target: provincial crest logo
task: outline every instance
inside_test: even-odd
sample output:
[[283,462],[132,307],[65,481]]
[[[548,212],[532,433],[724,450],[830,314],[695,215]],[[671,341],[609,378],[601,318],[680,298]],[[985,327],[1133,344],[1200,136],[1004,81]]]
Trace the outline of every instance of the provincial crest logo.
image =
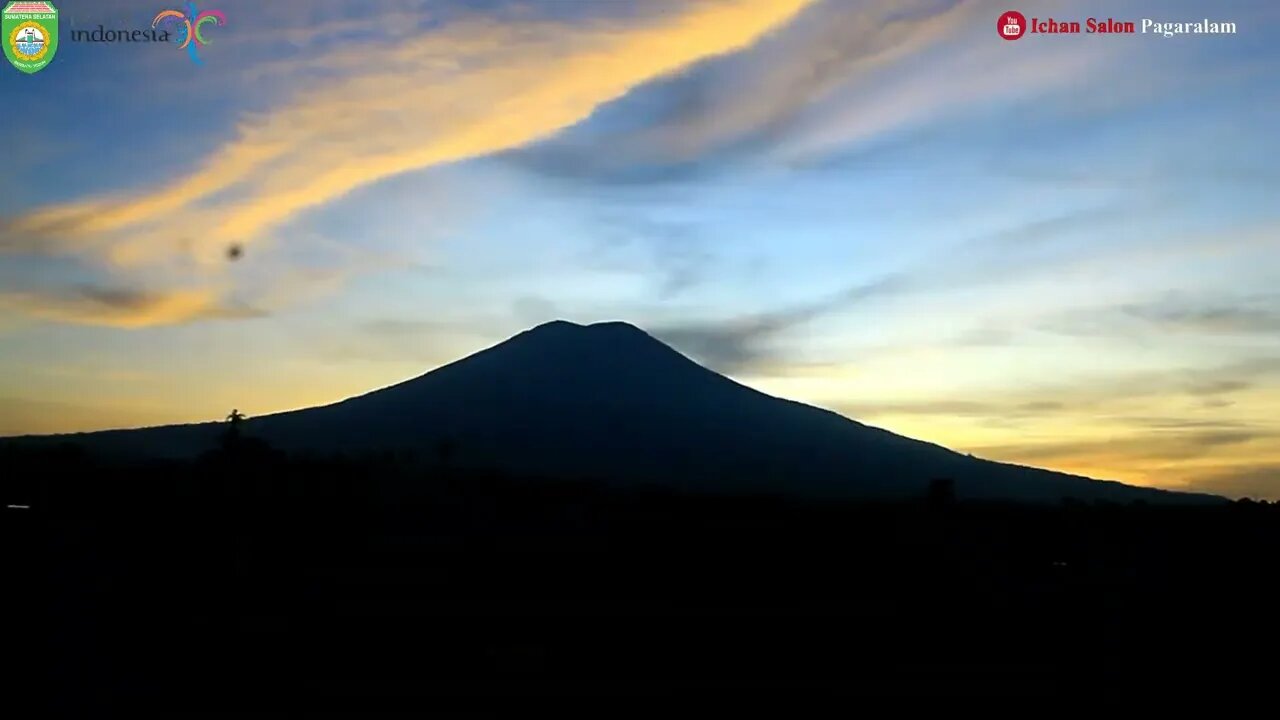
[[0,17],[0,35],[3,39],[5,55],[13,66],[24,73],[34,73],[46,67],[56,53],[58,46],[58,11],[50,2],[27,0],[13,0],[6,5]]

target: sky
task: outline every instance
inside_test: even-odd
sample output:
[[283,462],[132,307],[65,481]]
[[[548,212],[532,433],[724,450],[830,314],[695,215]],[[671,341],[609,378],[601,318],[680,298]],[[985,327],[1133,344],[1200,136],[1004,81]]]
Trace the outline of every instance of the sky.
[[[0,435],[63,432],[221,419],[234,406],[250,416],[327,403],[416,376],[542,322],[626,320],[741,383],[975,455],[1144,485],[1280,499],[1280,132],[1280,9],[1272,2],[1004,2],[941,0],[517,0],[381,2],[210,0],[197,9],[223,11],[225,26],[205,25],[199,65],[173,43],[76,43],[71,30],[148,28],[164,2],[62,1],[57,57],[34,75],[0,66],[6,172],[0,178]],[[1031,18],[1236,22],[1232,35],[1032,35],[1006,42],[993,26],[1011,8]]]

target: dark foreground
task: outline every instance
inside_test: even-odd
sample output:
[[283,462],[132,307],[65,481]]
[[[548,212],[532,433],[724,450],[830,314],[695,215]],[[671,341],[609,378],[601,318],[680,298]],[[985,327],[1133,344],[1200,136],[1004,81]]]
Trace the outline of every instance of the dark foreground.
[[31,709],[89,717],[194,711],[337,712],[359,717],[378,710],[465,707],[544,696],[672,695],[696,691],[725,702],[834,694],[1160,694],[1226,688],[1235,692],[1266,687],[1275,677],[1280,506],[1245,502],[1205,507],[955,505],[943,497],[917,503],[808,506],[769,498],[698,498],[660,492],[513,480],[418,467],[394,459],[286,460],[267,453],[219,453],[187,465],[104,465],[72,452],[0,452],[5,502],[32,506],[4,511],[7,595],[17,603],[7,619],[8,684]]

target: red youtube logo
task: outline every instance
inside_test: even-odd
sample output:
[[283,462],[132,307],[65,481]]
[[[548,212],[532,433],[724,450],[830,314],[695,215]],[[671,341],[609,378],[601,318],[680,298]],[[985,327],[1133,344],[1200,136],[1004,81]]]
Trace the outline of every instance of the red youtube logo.
[[1027,29],[1027,24],[1025,16],[1021,13],[1016,11],[1007,11],[999,16],[997,23],[997,30],[1000,36],[1006,40],[1015,40],[1021,38]]

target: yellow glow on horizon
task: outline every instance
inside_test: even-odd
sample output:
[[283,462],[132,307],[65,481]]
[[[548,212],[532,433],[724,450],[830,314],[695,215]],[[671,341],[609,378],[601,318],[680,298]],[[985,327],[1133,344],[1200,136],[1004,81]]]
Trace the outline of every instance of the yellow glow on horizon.
[[1208,478],[1265,467],[1280,467],[1280,421],[1273,409],[1280,406],[1280,387],[1260,386],[1233,391],[1225,407],[1207,406],[1203,397],[1168,391],[1110,395],[1093,387],[1029,388],[1021,392],[1007,387],[982,390],[967,376],[962,382],[943,371],[918,376],[908,357],[887,380],[878,373],[874,363],[774,370],[776,374],[744,379],[748,384],[767,393],[832,409],[861,422],[987,459],[1037,467],[1095,478],[1170,489],[1220,491],[1200,483]]
[[[779,388],[820,387],[827,393],[841,386],[841,373],[831,366],[796,370],[801,383],[755,380],[748,384],[771,394],[831,408],[867,424],[991,460],[1027,465],[1095,478],[1172,489],[1216,491],[1199,483],[1205,478],[1262,467],[1280,467],[1280,449],[1273,440],[1280,431],[1266,410],[1280,403],[1280,388],[1262,388],[1234,395],[1231,416],[1203,412],[1206,426],[1215,418],[1229,428],[1230,417],[1271,428],[1277,433],[1233,436],[1229,430],[1199,431],[1192,429],[1135,427],[1133,418],[1141,415],[1181,417],[1193,428],[1198,416],[1188,409],[1188,398],[1169,395],[1116,403],[1108,409],[1086,404],[1074,410],[1070,401],[1059,397],[1061,407],[1009,415],[998,409],[1034,406],[1026,397],[991,397],[990,408],[942,400],[936,411],[896,412],[892,409],[860,414],[853,403],[832,402],[840,395],[779,392]],[[0,434],[75,432],[103,429],[218,420],[233,406],[252,416],[330,404],[414,377],[426,370],[409,363],[347,363],[303,370],[276,369],[265,381],[255,384],[246,403],[245,388],[227,378],[185,390],[182,410],[172,408],[171,386],[159,378],[134,373],[111,381],[121,390],[117,397],[93,400],[87,406],[68,400],[35,403],[7,399]],[[92,380],[94,374],[85,370],[79,378],[51,374],[41,394],[57,396],[54,388]]]

